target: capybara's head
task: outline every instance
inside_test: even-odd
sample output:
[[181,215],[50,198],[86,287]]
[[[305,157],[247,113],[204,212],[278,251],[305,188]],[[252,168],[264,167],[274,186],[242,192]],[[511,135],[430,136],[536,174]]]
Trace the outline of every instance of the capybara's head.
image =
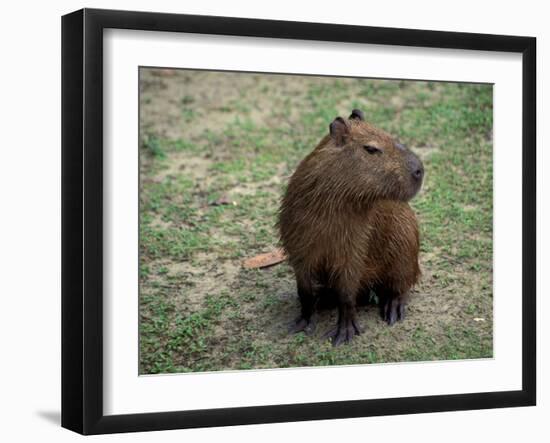
[[371,200],[376,199],[390,199],[407,201],[414,197],[421,187],[424,174],[424,168],[420,159],[409,149],[395,140],[389,134],[365,121],[363,112],[355,108],[347,120],[339,116],[329,125],[330,135],[325,146],[332,154],[333,166],[339,176],[337,181],[341,192],[354,198],[360,197]]

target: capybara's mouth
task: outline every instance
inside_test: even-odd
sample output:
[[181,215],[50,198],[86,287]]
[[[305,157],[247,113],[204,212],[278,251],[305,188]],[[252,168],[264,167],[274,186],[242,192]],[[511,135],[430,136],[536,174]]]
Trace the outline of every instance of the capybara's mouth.
[[422,185],[423,180],[424,176],[424,167],[422,162],[418,156],[411,151],[409,151],[408,159],[407,161],[409,170],[411,175],[410,182],[409,191],[407,200],[412,199],[419,191]]
[[424,172],[422,170],[422,173],[420,177],[413,177],[411,181],[410,190],[408,197],[406,200],[408,201],[415,197],[418,193],[422,187],[423,179]]

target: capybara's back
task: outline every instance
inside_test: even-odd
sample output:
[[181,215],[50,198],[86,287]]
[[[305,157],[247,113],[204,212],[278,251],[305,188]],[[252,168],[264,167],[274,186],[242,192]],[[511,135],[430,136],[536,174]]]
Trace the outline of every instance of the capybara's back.
[[279,225],[281,241],[296,276],[298,293],[301,304],[301,314],[290,328],[294,333],[308,328],[322,287],[338,294],[339,318],[335,329],[329,333],[335,345],[348,341],[361,331],[356,318],[355,306],[358,295],[366,290],[373,289],[380,298],[383,317],[390,325],[404,317],[409,291],[417,281],[420,274],[418,263],[419,237],[415,214],[407,203],[420,189],[424,172],[422,162],[407,147],[395,142],[390,135],[366,122],[361,111],[354,110],[349,119],[337,118],[330,124],[330,132],[299,165],[290,180],[280,208]]

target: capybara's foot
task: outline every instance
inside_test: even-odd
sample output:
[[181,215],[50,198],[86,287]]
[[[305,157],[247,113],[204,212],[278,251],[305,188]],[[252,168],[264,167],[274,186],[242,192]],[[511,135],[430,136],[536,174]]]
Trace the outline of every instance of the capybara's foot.
[[406,303],[399,297],[395,297],[391,298],[387,298],[382,304],[381,311],[382,318],[390,327],[398,321],[402,321],[405,317],[406,307]]
[[311,319],[307,319],[301,316],[297,318],[289,324],[288,330],[290,334],[295,334],[300,332],[304,332],[309,335],[313,331],[314,325]]
[[348,343],[352,340],[355,335],[360,335],[362,332],[362,330],[358,323],[356,319],[349,319],[348,321],[342,322],[339,321],[335,328],[327,332],[324,336],[326,338],[331,338],[333,346],[338,346],[344,343]]

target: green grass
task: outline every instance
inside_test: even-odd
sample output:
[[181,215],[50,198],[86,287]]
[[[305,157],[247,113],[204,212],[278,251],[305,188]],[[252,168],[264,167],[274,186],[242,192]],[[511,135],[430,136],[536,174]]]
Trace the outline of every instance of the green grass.
[[[301,77],[282,78],[277,76],[177,71],[172,77],[158,77],[153,69],[141,74],[161,81],[147,81],[146,100],[142,100],[140,167],[140,372],[155,373],[478,358],[492,357],[492,86],[486,85]],[[411,203],[420,221],[422,279],[413,296],[406,321],[390,328],[380,320],[375,306],[359,308],[360,320],[366,331],[349,345],[334,348],[321,336],[335,321],[335,311],[321,311],[315,333],[287,336],[286,325],[299,313],[292,269],[285,263],[263,270],[245,270],[241,260],[277,246],[276,214],[287,176],[328,131],[328,125],[336,115],[347,116],[352,108],[362,108],[368,120],[394,135],[423,158],[427,175],[421,192]],[[213,205],[223,196],[230,204]],[[166,119],[157,109],[179,118]]]

